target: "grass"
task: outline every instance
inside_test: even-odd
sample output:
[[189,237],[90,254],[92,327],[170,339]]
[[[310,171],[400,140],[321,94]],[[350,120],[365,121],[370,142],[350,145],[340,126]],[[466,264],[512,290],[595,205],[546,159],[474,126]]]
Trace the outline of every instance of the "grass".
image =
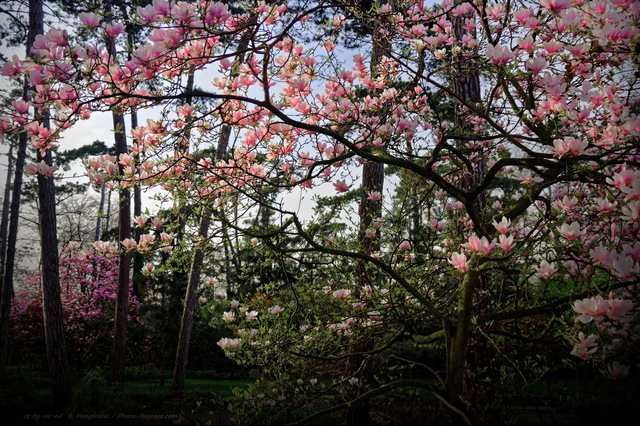
[[[105,371],[93,370],[81,377],[75,377],[73,384],[74,399],[69,412],[64,414],[66,421],[76,419],[72,425],[81,424],[83,419],[95,416],[94,426],[111,426],[108,422],[99,421],[102,415],[116,416],[118,426],[157,424],[154,419],[162,419],[169,421],[199,417],[205,418],[216,415],[222,419],[228,419],[226,399],[232,395],[232,387],[246,387],[249,382],[245,380],[231,380],[227,377],[205,372],[194,372],[195,377],[186,379],[184,392],[176,393],[171,390],[171,378],[165,378],[164,383],[160,385],[160,375],[130,375],[123,385],[123,393],[109,385]],[[8,368],[8,388],[0,390],[0,411],[8,424],[21,425],[43,424],[58,424],[39,421],[53,412],[49,379],[45,374],[24,369]],[[218,425],[231,424],[227,421],[219,420]]]
[[[230,395],[232,387],[246,387],[249,382],[238,380],[220,380],[195,378],[197,379],[185,379],[185,392],[197,392],[214,391],[222,394]],[[124,386],[124,393],[141,394],[166,395],[172,393],[171,388],[171,380],[166,380],[162,386],[157,380],[152,381],[141,379],[125,381]]]

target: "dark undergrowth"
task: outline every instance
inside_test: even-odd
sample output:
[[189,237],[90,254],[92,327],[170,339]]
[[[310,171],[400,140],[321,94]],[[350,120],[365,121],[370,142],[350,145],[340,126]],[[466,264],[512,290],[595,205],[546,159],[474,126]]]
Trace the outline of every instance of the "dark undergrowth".
[[[232,379],[228,374],[208,371],[191,372],[187,379],[185,392],[177,394],[171,391],[171,380],[167,372],[129,370],[122,390],[115,389],[108,383],[105,371],[93,370],[73,379],[74,400],[66,413],[55,413],[51,405],[51,393],[46,375],[23,368],[10,367],[6,387],[0,390],[0,411],[3,424],[16,425],[119,425],[123,426],[134,425],[152,426],[163,425],[201,425],[230,426],[234,424],[228,407],[233,387],[245,387],[248,381]],[[472,411],[485,419],[484,424],[524,426],[551,425],[565,426],[580,425],[626,424],[625,420],[639,417],[640,410],[640,380],[631,376],[621,380],[593,379],[588,381],[566,378],[549,378],[515,391],[504,390],[491,396],[482,410],[472,406]],[[370,400],[370,426],[413,426],[441,426],[453,424],[450,411],[423,389],[402,388]],[[309,426],[339,424],[341,415],[337,412],[323,418],[315,419]],[[300,419],[311,413],[297,413]]]

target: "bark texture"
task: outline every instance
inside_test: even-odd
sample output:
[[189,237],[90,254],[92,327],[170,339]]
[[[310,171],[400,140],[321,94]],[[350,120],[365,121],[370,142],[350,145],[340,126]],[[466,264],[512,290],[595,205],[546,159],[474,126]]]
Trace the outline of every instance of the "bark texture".
[[[362,254],[370,255],[380,250],[380,243],[379,230],[374,238],[367,238],[365,232],[373,227],[374,220],[382,216],[382,200],[370,200],[370,193],[375,192],[382,194],[384,182],[384,163],[367,162],[363,164],[362,177],[358,240]],[[374,349],[375,342],[372,337],[364,339],[352,347],[351,351],[360,355],[353,356],[348,359],[345,372],[347,376],[358,374],[359,384],[356,396],[363,393],[366,385],[371,385],[374,380],[374,371],[373,358],[365,353]],[[344,426],[366,426],[369,422],[369,403],[367,399],[351,405],[344,412]],[[372,30],[372,48],[371,71],[372,76],[377,75],[377,67],[389,45],[388,41],[380,33],[380,25],[375,21]],[[366,286],[373,286],[377,284],[377,273],[363,260],[359,260],[356,265],[356,282],[358,286],[357,293]],[[360,7],[367,7],[364,1]],[[370,11],[362,9],[366,13]],[[384,124],[384,116],[381,123]]]
[[[72,392],[68,369],[60,286],[57,231],[55,192],[54,179],[38,173],[39,226],[40,230],[42,281],[43,315],[47,359],[51,380],[54,408],[58,411],[63,411],[71,402]],[[30,29],[39,35],[44,33],[43,0],[29,0]],[[49,166],[53,165],[51,150],[47,149],[44,153],[38,151],[37,162],[44,161]],[[46,128],[50,128],[48,111],[36,111],[39,120]]]
[[[123,252],[119,255],[118,272],[118,286],[116,298],[116,305],[114,323],[114,338],[113,342],[110,379],[112,383],[119,385],[123,383],[126,360],[126,348],[128,313],[131,258],[129,253]],[[131,237],[131,198],[129,188],[121,187],[119,191],[118,214],[118,243]],[[112,113],[116,156],[128,153],[124,115],[114,110]],[[107,38],[106,43],[107,51],[113,59],[116,55],[115,39]],[[105,21],[111,20],[112,1],[108,0],[105,3]],[[119,174],[124,174],[124,166],[118,163]]]
[[[176,392],[183,392],[185,383],[190,342],[193,326],[193,312],[196,306],[196,293],[200,278],[205,249],[204,245],[208,237],[208,233],[211,221],[211,212],[207,208],[202,214],[199,225],[198,236],[203,245],[195,248],[189,276],[181,322],[172,383],[172,390]],[[223,159],[226,155],[232,129],[224,124],[220,131],[215,157],[216,161]],[[234,68],[237,69],[240,63],[244,61],[244,51],[247,47],[250,39],[250,31],[246,30],[239,42]],[[187,85],[193,87],[193,79],[191,75]]]

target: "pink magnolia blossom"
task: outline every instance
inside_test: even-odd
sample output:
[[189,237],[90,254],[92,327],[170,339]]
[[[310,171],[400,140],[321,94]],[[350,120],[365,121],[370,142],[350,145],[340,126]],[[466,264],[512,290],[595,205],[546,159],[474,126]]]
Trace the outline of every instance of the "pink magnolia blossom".
[[552,12],[556,12],[557,13],[565,9],[570,8],[572,4],[572,0],[540,0],[540,6]]
[[101,241],[97,241],[93,243],[93,247],[96,249],[94,250],[105,253],[114,253],[117,251],[117,247],[114,243],[110,242]]
[[622,214],[621,219],[628,221],[636,221],[640,220],[640,200],[633,200],[626,205],[622,207]]
[[524,50],[528,52],[532,51],[534,49],[535,45],[534,41],[530,33],[523,39],[519,39],[518,42],[519,46]]
[[572,241],[584,235],[584,233],[581,229],[580,224],[575,221],[570,224],[564,223],[559,227],[558,232],[570,241]]
[[612,264],[611,257],[612,252],[608,249],[601,245],[600,245],[592,249],[590,249],[589,253],[591,258],[594,262],[603,264],[608,265]]
[[372,201],[377,201],[381,200],[382,197],[380,192],[376,191],[371,191],[369,194],[368,199]]
[[411,244],[408,240],[404,240],[399,244],[398,249],[401,250],[410,250],[411,248]]
[[442,231],[446,228],[446,224],[445,222],[441,222],[436,219],[432,219],[427,222],[427,226],[438,231]]
[[543,42],[543,48],[545,49],[545,53],[548,55],[552,55],[563,50],[564,48],[564,43],[558,41],[554,39],[545,42]]
[[150,233],[148,234],[144,234],[140,235],[139,241],[138,244],[138,249],[142,252],[146,251],[148,248],[148,246],[152,244],[155,240],[155,235],[154,235]]
[[499,233],[503,234],[507,233],[511,225],[511,220],[505,217],[502,217],[501,221],[499,223],[494,219],[492,223],[495,228]]
[[[1,75],[10,77],[14,78],[18,78],[22,73],[28,69],[28,66],[19,59],[17,55],[13,55],[12,60],[5,63],[1,71]],[[16,109],[16,112],[21,113],[27,112],[25,110],[21,111],[21,112]],[[27,103],[23,101],[25,104]]]
[[126,166],[130,165],[133,160],[133,158],[130,154],[122,153],[120,153],[118,158],[119,160],[119,164],[123,164],[121,165]]
[[226,323],[230,323],[234,321],[235,317],[235,312],[231,311],[227,311],[223,313],[222,318]]
[[488,239],[485,237],[480,238],[473,234],[469,239],[467,243],[461,245],[465,248],[473,252],[478,252],[486,255],[490,254],[491,251],[495,245],[495,242],[489,243]]
[[515,237],[511,236],[507,236],[503,234],[499,235],[499,240],[497,244],[499,246],[506,252],[510,251],[514,246],[513,242]]
[[539,75],[548,65],[548,62],[542,57],[537,57],[539,58],[531,59],[527,60],[526,65],[527,69],[531,70],[533,74]]
[[575,301],[573,305],[573,310],[580,315],[575,320],[584,323],[592,322],[594,316],[601,316],[605,314],[608,308],[608,302],[600,296]]
[[616,172],[611,178],[607,178],[606,181],[609,184],[619,189],[625,186],[631,186],[633,181],[640,180],[640,172],[635,170],[628,169],[625,165],[620,172]]
[[240,347],[242,344],[242,340],[239,338],[221,338],[217,343],[217,345],[221,347],[223,350],[226,349],[230,349]]
[[153,272],[155,268],[153,264],[154,263],[148,262],[146,263],[145,263],[142,269],[142,271],[145,275],[149,275]]
[[268,312],[271,314],[278,314],[282,312],[285,309],[277,305],[274,306],[268,309]]
[[33,175],[38,174],[48,177],[53,177],[55,172],[59,168],[56,166],[48,166],[43,159],[38,163],[33,163],[26,165],[24,169],[24,173]]
[[564,209],[568,211],[571,211],[579,202],[578,198],[574,197],[570,197],[567,195],[565,195],[560,202],[560,206]]
[[132,250],[136,248],[136,241],[132,238],[127,238],[121,242],[123,247],[126,249],[124,250]]
[[351,291],[346,289],[341,289],[337,290],[332,293],[334,298],[339,299],[345,299],[350,297],[351,293]]
[[610,255],[611,264],[606,266],[610,266],[614,275],[621,279],[627,280],[631,279],[635,276],[640,275],[640,264],[634,261],[632,257],[623,252],[621,253],[615,253],[615,252]]
[[570,155],[574,156],[579,155],[587,148],[588,144],[586,141],[575,138],[568,137],[563,139],[556,139],[553,141],[554,147],[549,149],[559,158],[561,158],[566,155]]
[[489,44],[486,49],[486,53],[488,58],[491,63],[498,65],[502,64],[506,64],[512,61],[515,57],[515,53],[511,51],[508,47],[500,45],[492,46],[494,45]]
[[571,352],[571,356],[572,355],[585,359],[597,351],[597,342],[596,344],[597,336],[592,334],[585,338],[584,333],[579,331],[578,338]]
[[469,264],[466,255],[463,253],[453,252],[451,258],[452,259],[448,259],[448,263],[449,263],[457,269],[463,273],[467,271],[469,267]]
[[338,180],[334,185],[336,192],[341,193],[347,192],[349,190],[350,186],[346,184],[344,180]]
[[258,311],[254,311],[249,311],[245,312],[246,317],[250,320],[254,320],[256,319],[258,315]]
[[79,14],[79,18],[82,24],[88,28],[90,29],[94,29],[98,27],[100,25],[101,19],[99,16],[93,13],[88,13],[84,12]]
[[123,24],[119,22],[111,22],[109,23],[105,23],[104,22],[103,27],[107,36],[111,38],[115,38],[116,37],[124,32],[125,28]]
[[531,170],[527,169],[523,169],[521,170],[514,170],[513,175],[516,180],[519,180],[521,185],[531,185],[532,183],[536,183],[542,181],[542,179],[538,177],[534,177]]
[[140,214],[142,215],[136,216],[134,217],[134,221],[137,226],[142,228],[143,227],[144,227],[148,219],[148,217],[144,214]]
[[632,319],[627,316],[634,306],[632,301],[627,299],[613,299],[609,298],[606,310],[606,314],[611,320],[616,321],[624,321]]
[[630,367],[622,364],[621,365],[618,361],[614,361],[608,365],[607,369],[610,375],[615,379],[619,379],[627,377],[629,375]]
[[554,274],[557,270],[554,263],[550,263],[545,260],[542,260],[539,265],[540,266],[535,267],[536,270],[543,278],[548,279]]

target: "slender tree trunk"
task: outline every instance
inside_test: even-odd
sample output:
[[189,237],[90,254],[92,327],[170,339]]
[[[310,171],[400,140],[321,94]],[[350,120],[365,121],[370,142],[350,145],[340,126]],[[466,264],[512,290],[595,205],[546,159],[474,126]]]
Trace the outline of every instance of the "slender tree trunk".
[[200,279],[202,262],[204,258],[207,237],[210,224],[210,212],[204,212],[199,225],[198,236],[200,240],[194,249],[194,254],[191,267],[182,316],[174,369],[172,385],[172,390],[178,392],[182,392],[184,388],[188,358],[189,345],[193,327],[193,311],[196,305],[196,292]]
[[[193,326],[193,314],[196,304],[196,293],[200,278],[205,245],[211,220],[211,211],[205,208],[201,218],[198,233],[198,238],[202,244],[195,247],[186,293],[176,354],[172,385],[172,390],[176,392],[183,392],[185,383],[190,340]],[[219,136],[215,159],[220,160],[226,156],[227,149],[231,134],[231,127],[223,125]],[[239,64],[244,60],[244,55],[242,52],[248,46],[249,38],[248,32],[245,32],[240,40],[238,48],[239,53],[236,57],[234,69],[237,69]],[[193,84],[193,80],[189,80],[188,85]]]
[[[145,282],[145,278],[142,273],[142,269],[144,264],[144,257],[142,253],[136,252],[133,257],[133,283],[132,294],[141,302],[143,297],[143,292],[142,288]],[[141,215],[142,211],[142,204],[141,189],[139,184],[134,184],[134,217]],[[137,111],[132,111],[131,116],[131,129],[138,127],[138,120]],[[134,237],[137,243],[139,243],[142,232],[141,227],[136,227],[134,233]],[[134,154],[135,162],[137,164],[138,155]]]
[[[182,392],[184,388],[187,367],[189,347],[193,324],[193,314],[196,304],[196,292],[200,279],[202,264],[205,252],[206,242],[211,221],[211,213],[208,209],[202,213],[198,233],[198,238],[200,242],[194,249],[194,255],[189,275],[189,279],[186,293],[177,348],[172,385],[172,390],[178,392]],[[228,143],[230,138],[231,130],[228,126],[223,126],[219,139],[218,147],[216,153],[216,160],[223,159],[226,155]]]
[[[0,369],[0,387],[4,387],[6,372],[6,365],[8,361],[9,323],[11,302],[13,298],[13,282],[6,282],[11,285],[5,285],[4,275],[3,270],[0,270]],[[8,161],[8,168],[2,210],[2,217],[0,227],[0,265],[4,266],[6,252],[9,221],[9,215],[11,192],[11,175],[13,171],[13,152],[14,144],[10,143],[9,151],[7,155]]]
[[[5,261],[7,238],[9,221],[9,217],[11,194],[11,176],[13,172],[13,156],[14,144],[11,140],[9,147],[9,150],[7,154],[8,164],[4,195],[3,198],[2,215],[0,225],[0,265],[4,265]],[[3,280],[3,274],[0,274],[0,280]]]
[[[11,302],[14,285],[15,259],[19,224],[20,205],[20,201],[22,193],[24,166],[26,161],[26,154],[28,139],[26,132],[22,131],[19,135],[18,140],[18,149],[16,154],[15,169],[10,206],[8,231],[4,262],[2,287],[1,291],[2,301],[0,306],[1,312],[0,336],[2,344],[0,348],[0,383],[4,381],[6,375],[5,371],[8,358],[8,347],[10,312]],[[23,99],[28,100],[29,86],[26,80],[23,87]],[[35,39],[35,33],[33,33],[33,38],[29,38],[27,44],[27,56],[30,52],[30,47]]]
[[[358,238],[361,252],[368,255],[380,250],[380,243],[379,230],[374,238],[367,238],[366,231],[372,228],[375,219],[382,216],[382,200],[372,200],[370,196],[374,191],[382,194],[384,181],[384,163],[367,162],[363,164],[362,176],[359,229]],[[374,379],[374,371],[373,360],[368,355],[359,355],[348,358],[345,375],[350,376],[355,374],[359,371],[357,395],[363,393],[365,386],[370,385]],[[369,422],[369,401],[366,400],[349,406],[344,413],[344,426],[366,426]],[[389,47],[388,41],[380,35],[378,23],[374,23],[372,31],[372,47],[371,72],[372,76],[377,75],[377,67],[385,52]],[[356,265],[356,282],[358,286],[357,292],[361,291],[366,286],[373,286],[377,284],[377,274],[369,266],[367,261],[359,260]],[[356,353],[364,353],[370,351],[374,348],[374,339],[370,337],[364,339],[349,350]]]
[[[369,255],[381,249],[378,234],[373,238],[368,238],[364,235],[366,230],[372,228],[374,220],[382,215],[382,200],[372,201],[368,196],[373,191],[382,193],[384,180],[384,164],[368,162],[363,165],[362,188],[361,192],[359,241],[362,253]],[[359,373],[359,378],[357,394],[361,394],[366,386],[371,384],[374,379],[373,359],[367,355],[357,355],[349,358],[346,367],[346,375],[350,376]],[[344,414],[344,426],[366,426],[369,422],[369,401],[365,400],[348,407]],[[356,281],[359,293],[366,286],[374,287],[377,283],[377,275],[374,268],[370,267],[366,261],[359,260],[356,266]],[[374,349],[374,341],[372,337],[368,337],[349,349],[357,353],[365,353]]]
[[108,234],[110,227],[111,209],[111,205],[112,191],[113,190],[109,189],[106,201],[107,203],[107,211],[105,217],[105,225],[104,232]]
[[[21,132],[18,139],[18,149],[16,154],[15,171],[13,182],[10,209],[10,215],[4,266],[4,286],[13,289],[13,283],[15,264],[15,258],[19,224],[20,203],[22,192],[24,168],[26,160],[26,153],[28,142],[28,137],[26,132]],[[23,99],[28,99],[28,86],[25,82]]]
[[96,221],[96,225],[95,232],[94,241],[99,241],[101,237],[101,218],[102,220],[104,206],[106,190],[106,185],[102,182],[101,188],[100,201],[98,215]]
[[[475,294],[481,277],[477,271],[478,262],[476,254],[471,258],[469,270],[465,274],[460,290],[457,309],[457,318],[453,332],[448,337],[448,346],[446,362],[446,369],[445,392],[450,403],[466,415],[467,411],[464,399],[466,388],[465,381],[468,377],[467,351],[472,331],[473,303]],[[468,423],[468,419],[457,415],[456,424]]]
[[[111,370],[111,383],[123,384],[126,359],[126,338],[128,311],[131,257],[129,253],[123,252],[119,255],[118,272],[118,285],[114,325],[114,335]],[[118,240],[120,242],[131,237],[130,191],[126,188],[121,187],[119,191]],[[124,133],[124,117],[120,114],[113,113],[116,144],[116,155],[127,152],[126,143],[126,137]],[[119,165],[120,173],[122,173],[123,166]]]
[[[129,294],[131,255],[123,251],[119,256],[118,271],[118,284],[114,324],[114,335],[111,366],[111,382],[115,384],[122,384],[124,380],[124,372],[126,360],[126,342]],[[119,191],[118,243],[131,237],[130,190],[122,185]],[[114,111],[112,115],[113,121],[116,156],[119,160],[119,155],[128,153],[126,137],[126,130],[124,116]],[[116,47],[114,38],[107,38],[106,43],[107,50],[112,60],[116,60]],[[105,3],[105,21],[111,20],[112,1],[108,0]],[[120,175],[124,174],[124,167],[120,162],[118,166]]]
[[[144,256],[141,252],[136,252],[133,257],[133,272],[132,270],[133,279],[132,294],[140,301],[142,301],[144,293],[142,288],[145,283],[145,278],[142,272],[144,261]],[[134,30],[134,25],[131,20],[127,15],[127,8],[124,2],[119,2],[120,10],[123,16],[126,16],[127,26],[128,58],[130,61],[132,58],[132,51],[135,45]],[[134,206],[133,211],[134,217],[141,215],[142,211],[142,201],[140,184],[136,183],[133,187],[134,195]],[[138,115],[136,109],[131,112],[131,128],[134,129],[138,127]],[[134,240],[139,243],[142,232],[141,227],[136,227],[134,231]],[[135,165],[140,160],[137,151],[133,156]],[[139,174],[139,170],[135,173]]]

